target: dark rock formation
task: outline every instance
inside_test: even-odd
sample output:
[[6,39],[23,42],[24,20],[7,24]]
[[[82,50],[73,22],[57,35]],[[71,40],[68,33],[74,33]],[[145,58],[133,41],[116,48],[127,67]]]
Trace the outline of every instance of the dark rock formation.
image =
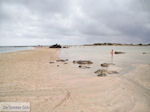
[[141,46],[144,44],[141,43],[137,45]]
[[93,45],[99,46],[104,45],[112,46],[113,45],[123,45],[119,43],[94,43]]
[[56,62],[51,62],[53,61],[49,62],[51,64]]
[[96,76],[101,77],[108,76],[104,73],[99,74]]
[[81,60],[77,61],[73,61],[74,64],[93,64],[93,62],[88,60]]
[[144,54],[148,54],[145,52],[141,53]]
[[107,71],[108,70],[102,69],[98,69],[100,70],[95,71],[96,74],[105,73],[106,75]]
[[97,74],[99,75],[97,76],[106,76],[108,74],[118,74],[118,72],[116,71],[111,71],[104,69],[100,69],[94,72]]
[[62,60],[64,59],[55,60],[58,62],[64,62],[68,61],[68,59]]
[[118,74],[118,72],[116,71],[108,71],[108,74]]
[[62,48],[61,45],[57,44],[53,45],[48,48]]
[[124,54],[126,52],[116,51],[115,50],[114,54]]
[[99,75],[96,76],[106,76],[107,72],[106,74],[107,71],[104,69],[100,69],[94,72]]
[[100,65],[103,67],[109,67],[111,65],[115,65],[112,63],[104,63]]
[[63,46],[63,48],[70,48],[67,46]]

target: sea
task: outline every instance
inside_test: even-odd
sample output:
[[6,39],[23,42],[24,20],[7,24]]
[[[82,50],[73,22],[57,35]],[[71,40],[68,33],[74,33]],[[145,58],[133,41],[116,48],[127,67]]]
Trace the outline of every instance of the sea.
[[[95,70],[100,68],[100,64],[105,63],[114,63],[116,67],[123,68],[121,71],[121,73],[127,73],[127,72],[135,67],[135,65],[140,64],[150,64],[150,46],[73,46],[73,47],[62,49],[60,54],[62,55],[60,57],[64,59],[69,59],[70,61],[77,60],[90,60],[95,63],[92,66],[93,69]],[[118,51],[125,52],[124,54],[116,54],[112,55],[111,52],[112,48],[114,51]]]
[[1,46],[0,49],[0,53],[6,53],[18,51],[27,50],[33,49],[33,47],[25,47],[11,46]]

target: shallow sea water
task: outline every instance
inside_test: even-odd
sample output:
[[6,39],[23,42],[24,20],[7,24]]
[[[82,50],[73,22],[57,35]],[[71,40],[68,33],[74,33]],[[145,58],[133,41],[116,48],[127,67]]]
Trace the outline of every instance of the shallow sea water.
[[0,47],[0,53],[5,53],[18,51],[25,50],[29,50],[34,48],[32,47]]
[[[124,68],[121,71],[121,73],[125,73],[130,70],[134,68],[134,65],[141,64],[150,64],[150,46],[73,46],[73,47],[62,49],[61,50],[61,55],[60,57],[64,59],[69,59],[70,61],[77,60],[90,60],[94,62],[94,63],[92,66],[92,70],[96,70],[96,69],[100,68],[100,64],[105,63],[114,63],[116,67]],[[111,52],[112,48],[115,51],[121,51],[126,53],[124,54],[115,54],[112,56],[110,52]],[[145,53],[147,54],[142,54]]]

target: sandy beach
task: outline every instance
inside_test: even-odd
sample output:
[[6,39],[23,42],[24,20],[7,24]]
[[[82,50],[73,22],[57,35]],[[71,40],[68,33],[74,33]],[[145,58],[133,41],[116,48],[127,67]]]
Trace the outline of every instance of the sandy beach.
[[149,112],[150,110],[150,64],[145,64],[135,65],[135,69],[132,70],[125,74],[121,74],[111,75],[104,77],[98,77],[95,75],[90,75],[88,70],[81,69],[77,67],[70,61],[66,63],[62,62],[48,63],[59,59],[60,49],[40,48],[36,48],[32,50],[20,51],[9,53],[1,53],[0,56],[0,102],[30,102],[31,106],[31,112]]

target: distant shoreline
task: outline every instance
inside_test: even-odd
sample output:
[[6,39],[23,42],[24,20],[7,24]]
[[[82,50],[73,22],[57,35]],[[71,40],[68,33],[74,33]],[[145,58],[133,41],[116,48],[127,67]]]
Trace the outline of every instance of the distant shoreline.
[[[0,53],[7,53],[20,51],[29,50],[36,48],[49,48],[49,46],[0,46]],[[122,44],[111,44],[113,45],[107,44],[86,44],[84,45],[62,45],[62,49],[72,47],[87,47],[85,46],[90,47],[96,47],[94,46],[98,47],[103,46],[101,47],[106,46],[118,46],[127,47],[125,46],[133,47],[131,46],[136,47],[149,47],[150,45],[145,45],[147,44],[141,45],[136,45]]]
[[96,43],[92,44],[86,44],[83,46],[150,46],[150,44],[141,44],[143,43],[137,44],[128,44],[114,43]]
[[[145,44],[141,43],[137,44],[128,44],[114,43],[94,43],[92,44],[88,44],[74,45],[68,45],[62,44],[62,46],[150,46],[150,44]],[[54,44],[49,44],[51,45],[36,45],[22,46],[16,46],[18,45],[14,46],[0,46],[1,47],[48,47]]]
[[8,53],[15,52],[19,51],[30,50],[34,49],[34,47],[12,47],[8,46],[10,47],[0,47],[0,53]]

